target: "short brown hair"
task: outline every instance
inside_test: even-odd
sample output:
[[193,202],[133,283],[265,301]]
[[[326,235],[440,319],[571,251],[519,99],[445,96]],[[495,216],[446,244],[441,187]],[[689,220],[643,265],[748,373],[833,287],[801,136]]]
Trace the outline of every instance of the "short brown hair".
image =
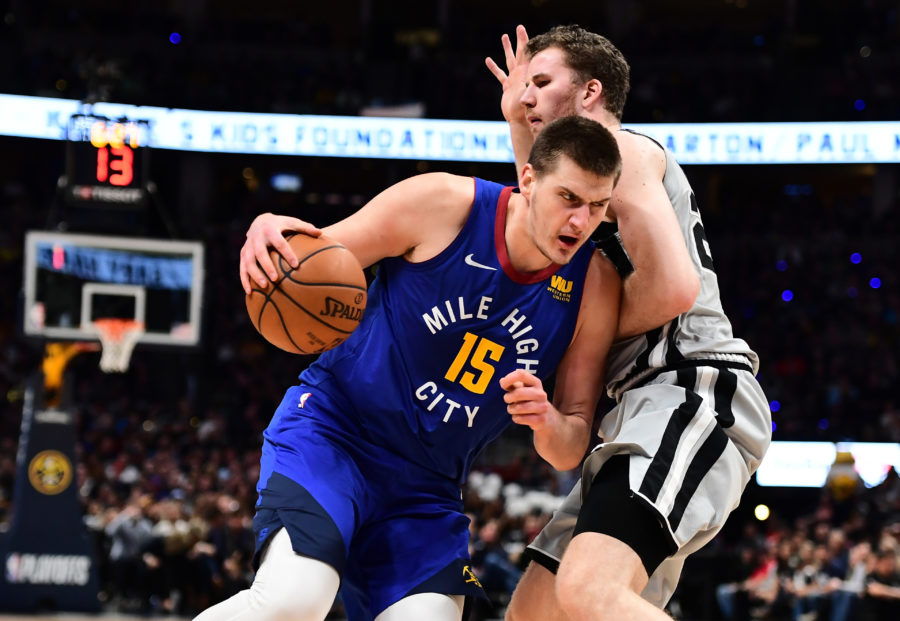
[[622,162],[617,143],[613,135],[601,124],[585,117],[569,116],[557,119],[548,124],[537,136],[531,150],[528,161],[539,176],[554,170],[561,155],[565,155],[584,170],[602,177],[612,177],[615,185],[621,173]]
[[622,53],[605,37],[588,31],[575,24],[555,27],[529,40],[526,49],[527,54],[531,57],[548,48],[558,48],[563,52],[566,63],[582,83],[596,78],[602,83],[605,108],[621,121],[627,95],[630,88],[630,68]]

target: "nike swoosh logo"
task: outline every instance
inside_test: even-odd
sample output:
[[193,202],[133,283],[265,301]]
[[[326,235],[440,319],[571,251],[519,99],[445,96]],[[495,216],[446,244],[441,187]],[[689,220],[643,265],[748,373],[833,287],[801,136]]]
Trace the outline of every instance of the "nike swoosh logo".
[[492,271],[496,271],[497,268],[489,266],[476,262],[473,258],[473,253],[465,256],[465,264],[478,268]]

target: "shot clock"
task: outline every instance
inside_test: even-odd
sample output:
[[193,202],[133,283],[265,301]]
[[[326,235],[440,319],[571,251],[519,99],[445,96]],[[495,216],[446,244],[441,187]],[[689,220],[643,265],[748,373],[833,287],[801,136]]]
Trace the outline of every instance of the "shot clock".
[[64,191],[66,200],[71,205],[84,206],[134,208],[144,207],[147,200],[147,178],[149,124],[145,121],[115,120],[93,115],[77,114],[70,118],[67,129],[67,159]]

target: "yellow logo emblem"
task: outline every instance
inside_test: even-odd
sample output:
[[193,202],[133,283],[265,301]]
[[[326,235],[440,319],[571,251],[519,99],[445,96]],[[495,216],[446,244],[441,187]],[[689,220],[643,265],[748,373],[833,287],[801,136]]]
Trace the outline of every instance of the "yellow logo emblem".
[[32,485],[38,492],[48,495],[55,495],[64,491],[72,481],[73,475],[73,466],[67,457],[59,451],[51,450],[38,452],[31,461],[28,468],[28,477]]
[[463,574],[466,583],[474,583],[477,587],[482,588],[482,586],[478,579],[467,564],[463,568]]
[[557,300],[567,302],[571,301],[571,292],[573,288],[573,281],[567,280],[557,275],[551,275],[551,282],[547,289],[553,296]]

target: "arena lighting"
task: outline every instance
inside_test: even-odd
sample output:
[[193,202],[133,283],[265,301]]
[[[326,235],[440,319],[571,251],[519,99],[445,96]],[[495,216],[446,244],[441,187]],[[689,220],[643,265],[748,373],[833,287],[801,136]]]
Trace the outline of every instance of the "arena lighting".
[[761,486],[800,487],[821,487],[825,484],[829,470],[834,462],[838,451],[847,451],[854,456],[854,468],[867,488],[882,483],[892,467],[900,474],[900,443],[851,442],[835,444],[830,442],[801,442],[773,441],[756,474],[757,483]]
[[758,504],[754,509],[754,515],[758,521],[763,521],[767,520],[770,516],[770,510],[768,506],[764,504]]
[[299,175],[291,173],[278,173],[272,175],[270,178],[270,185],[277,191],[289,193],[296,193],[300,191],[303,184],[303,180]]
[[[146,121],[150,128],[149,144],[151,148],[220,153],[487,162],[513,162],[512,146],[505,121],[469,121],[411,118],[320,116],[209,111],[137,106],[103,102],[88,104],[73,100],[0,94],[0,135],[59,140],[64,139],[67,122],[74,113],[91,114],[129,121]],[[900,121],[882,122],[662,124],[626,124],[627,128],[646,133],[672,150],[681,164],[817,164],[900,163]]]

